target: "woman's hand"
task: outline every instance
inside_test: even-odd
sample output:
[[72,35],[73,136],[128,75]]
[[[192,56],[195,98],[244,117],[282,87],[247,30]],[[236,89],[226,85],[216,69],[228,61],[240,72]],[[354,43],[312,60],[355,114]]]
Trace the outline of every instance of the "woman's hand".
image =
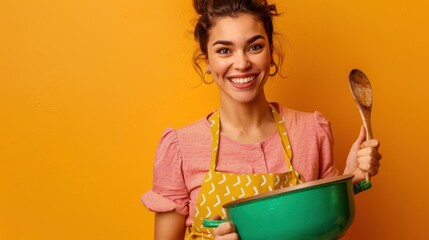
[[[214,230],[214,232],[215,240],[238,240],[239,238],[234,225],[230,222],[225,222],[221,224]],[[212,219],[217,220],[221,220],[221,216],[217,215]]]
[[366,141],[366,132],[364,127],[362,126],[359,136],[352,146],[348,156],[344,174],[354,174],[353,183],[357,183],[365,179],[365,173],[368,172],[369,176],[373,176],[377,175],[380,165],[379,161],[383,157],[378,151],[380,144],[377,139],[373,139]]

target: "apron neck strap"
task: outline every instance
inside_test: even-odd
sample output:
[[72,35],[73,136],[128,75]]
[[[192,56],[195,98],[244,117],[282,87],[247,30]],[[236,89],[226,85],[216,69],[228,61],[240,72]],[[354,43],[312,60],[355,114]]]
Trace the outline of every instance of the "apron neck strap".
[[213,116],[211,122],[210,129],[212,137],[212,158],[210,166],[210,171],[214,172],[216,168],[218,152],[219,143],[220,135],[220,115],[219,110],[218,110],[213,113]]
[[[291,163],[292,156],[292,152],[288,136],[285,125],[285,121],[283,117],[284,116],[280,116],[275,108],[272,104],[269,104],[270,108],[272,112],[277,129],[282,142],[287,167],[289,170],[293,170]],[[212,137],[212,158],[210,167],[210,171],[215,171],[216,167],[219,147],[220,131],[220,114],[219,109],[212,114],[210,129]]]
[[273,114],[274,120],[276,124],[282,143],[285,155],[285,158],[289,169],[292,170],[291,159],[292,161],[292,152],[288,135],[285,125],[285,121],[284,117],[280,115],[272,104],[269,104],[270,107]]

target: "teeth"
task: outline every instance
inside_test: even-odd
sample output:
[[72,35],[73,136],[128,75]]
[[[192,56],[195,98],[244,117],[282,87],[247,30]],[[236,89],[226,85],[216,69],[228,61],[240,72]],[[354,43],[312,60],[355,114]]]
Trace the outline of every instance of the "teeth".
[[255,76],[250,76],[252,77],[240,78],[235,78],[231,79],[231,83],[232,82],[236,84],[242,84],[250,82],[255,79]]

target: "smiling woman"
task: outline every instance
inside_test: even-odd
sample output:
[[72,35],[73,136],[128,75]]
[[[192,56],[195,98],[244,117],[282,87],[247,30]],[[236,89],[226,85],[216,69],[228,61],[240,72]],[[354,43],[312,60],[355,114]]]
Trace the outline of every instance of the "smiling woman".
[[[190,128],[181,127],[204,117],[219,106],[219,91],[216,84],[204,85],[191,64],[195,48],[190,21],[196,23],[202,17],[218,16],[219,8],[202,8],[196,14],[190,0],[164,1],[149,1],[123,0],[119,1],[87,0],[61,1],[55,0],[33,1],[0,1],[0,239],[21,240],[153,239],[155,213],[145,210],[137,199],[142,192],[150,189],[166,199],[151,204],[149,208],[157,212],[157,227],[166,226],[166,233],[173,230],[162,221],[178,215],[187,222],[181,225],[182,235],[196,213],[196,195],[205,173],[209,171],[211,151],[210,132],[188,144],[183,134]],[[278,18],[271,9],[277,39],[282,43],[285,61],[280,70],[288,78],[269,77],[264,89],[267,100],[280,102],[282,106],[312,112],[318,108],[329,119],[333,127],[335,164],[339,169],[344,169],[350,143],[354,142],[361,120],[350,94],[347,76],[352,68],[358,67],[368,75],[374,92],[373,123],[375,137],[382,139],[383,169],[373,180],[373,189],[355,197],[357,209],[353,224],[343,239],[426,239],[427,217],[429,213],[427,188],[429,115],[428,107],[429,25],[429,1],[319,0],[270,0],[281,14]],[[277,145],[278,137],[274,133],[257,144],[243,144],[224,137],[222,128],[216,171],[242,173],[274,172],[287,164],[283,161],[272,161],[274,155],[283,159],[282,147]],[[314,125],[293,117],[293,111],[283,111],[293,156],[291,165],[308,181],[307,166],[324,171],[322,156],[316,161],[304,163],[314,152]],[[170,153],[176,146],[176,160],[162,162],[164,147],[154,156],[162,132],[168,126],[175,127],[177,145],[172,140]],[[316,112],[319,137],[324,136],[325,123]],[[276,63],[280,64],[276,51],[278,41],[274,41],[273,55]],[[200,67],[206,72],[206,55],[201,55]],[[297,125],[303,125],[307,129],[299,134]],[[190,176],[197,177],[202,173],[200,180],[191,181]],[[168,129],[161,142],[171,135]],[[213,6],[204,1],[200,1],[202,6]],[[327,152],[323,144],[319,144],[323,153]],[[221,128],[229,123],[222,119]],[[271,66],[270,73],[275,73],[275,66]],[[214,78],[206,74],[207,81]],[[216,0],[223,5],[226,0]],[[154,158],[157,162],[154,173]]]
[[[202,73],[201,63],[205,63],[206,73],[211,75],[218,88],[220,100],[219,110],[210,113],[196,122],[178,129],[168,129],[164,132],[156,154],[153,187],[143,195],[142,200],[145,206],[156,213],[155,224],[155,239],[214,239],[224,237],[231,239],[238,239],[233,223],[225,222],[214,230],[204,227],[202,223],[205,218],[227,219],[223,204],[258,193],[262,193],[319,179],[339,175],[338,170],[333,166],[332,153],[332,136],[329,123],[320,112],[308,113],[293,110],[267,100],[264,89],[267,79],[277,72],[277,66],[273,60],[273,28],[272,17],[277,16],[276,7],[265,0],[194,0],[194,7],[199,16],[194,35],[200,47],[200,53],[195,56],[195,68]],[[344,174],[354,173],[353,183],[363,180],[365,173],[376,176],[381,156],[377,151],[379,144],[377,140],[365,141],[365,132],[362,128],[360,135],[351,148]],[[274,66],[274,73],[270,74],[270,68]]]

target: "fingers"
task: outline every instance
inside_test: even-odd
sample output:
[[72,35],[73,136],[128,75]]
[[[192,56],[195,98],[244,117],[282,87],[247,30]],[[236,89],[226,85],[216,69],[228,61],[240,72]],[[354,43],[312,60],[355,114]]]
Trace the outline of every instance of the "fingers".
[[378,149],[380,146],[380,142],[376,139],[373,139],[365,141],[361,144],[361,148],[365,148],[370,147]]
[[234,226],[231,222],[225,222],[218,226],[214,231],[215,239],[218,240],[239,240],[238,235]]
[[367,172],[371,175],[369,176],[373,176],[377,175],[380,167],[380,164],[378,162],[374,162],[370,163],[371,162],[365,162],[363,161],[359,163],[359,169],[364,172]]
[[357,153],[358,159],[358,167],[361,171],[366,172],[367,172],[372,176],[374,176],[378,174],[380,163],[382,156],[378,151],[378,149],[380,145],[378,140],[374,139],[370,140],[369,140],[362,143],[362,147]]
[[357,153],[358,158],[363,157],[369,157],[373,158],[377,160],[379,160],[383,157],[382,156],[378,151],[378,147],[363,147],[365,148],[361,148]]

